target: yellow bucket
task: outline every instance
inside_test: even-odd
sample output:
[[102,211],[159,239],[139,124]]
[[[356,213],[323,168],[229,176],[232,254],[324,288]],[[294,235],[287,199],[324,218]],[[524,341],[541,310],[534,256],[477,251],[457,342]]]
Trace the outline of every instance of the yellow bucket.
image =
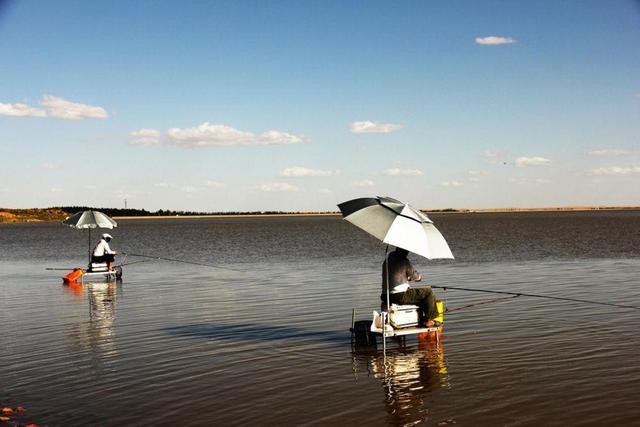
[[438,322],[443,323],[444,321],[444,302],[441,300],[436,300],[436,306],[438,315],[437,316],[434,320]]

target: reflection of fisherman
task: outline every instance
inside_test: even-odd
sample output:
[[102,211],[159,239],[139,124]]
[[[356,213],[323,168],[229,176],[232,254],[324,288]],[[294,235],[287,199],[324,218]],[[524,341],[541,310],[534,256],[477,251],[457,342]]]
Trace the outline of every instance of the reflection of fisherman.
[[92,254],[91,261],[93,263],[107,263],[108,271],[112,271],[112,265],[115,259],[116,251],[111,250],[109,243],[112,239],[112,236],[104,232],[101,239],[95,248]]
[[435,326],[433,319],[437,317],[436,297],[430,287],[424,288],[410,288],[409,281],[421,281],[422,277],[413,267],[407,257],[408,251],[398,247],[395,251],[390,253],[387,259],[383,264],[382,275],[382,290],[381,299],[386,302],[387,282],[387,261],[388,263],[388,275],[391,284],[390,293],[390,303],[394,303],[400,305],[415,305],[419,306],[420,321],[427,327]]
[[449,381],[442,343],[431,339],[427,336],[419,337],[416,347],[414,343],[407,347],[402,345],[397,349],[388,353],[384,356],[376,352],[372,353],[365,348],[355,349],[352,354],[353,370],[357,379],[360,368],[365,368],[366,377],[374,377],[381,380],[384,392],[384,407],[388,415],[385,424],[392,426],[410,426],[427,424],[432,415],[430,409],[433,393],[440,389],[449,387]]

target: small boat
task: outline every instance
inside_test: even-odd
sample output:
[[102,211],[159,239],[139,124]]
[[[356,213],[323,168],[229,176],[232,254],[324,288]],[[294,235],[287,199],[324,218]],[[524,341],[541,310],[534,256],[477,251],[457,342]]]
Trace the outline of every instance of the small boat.
[[108,271],[106,266],[97,268],[93,265],[88,269],[75,268],[74,270],[63,277],[63,283],[84,283],[85,281],[96,282],[112,282],[122,278],[123,271],[122,266],[116,266],[112,271]]
[[[112,271],[108,271],[108,267],[106,263],[91,263],[91,251],[89,250],[89,264],[88,269],[75,268],[69,273],[63,277],[64,283],[84,283],[85,279],[90,281],[111,282],[121,278],[122,276],[122,265],[114,267]],[[89,249],[91,248],[91,229],[96,228],[106,228],[110,229],[117,227],[117,223],[113,219],[101,212],[92,210],[88,210],[79,212],[65,219],[62,223],[76,229],[89,229]]]

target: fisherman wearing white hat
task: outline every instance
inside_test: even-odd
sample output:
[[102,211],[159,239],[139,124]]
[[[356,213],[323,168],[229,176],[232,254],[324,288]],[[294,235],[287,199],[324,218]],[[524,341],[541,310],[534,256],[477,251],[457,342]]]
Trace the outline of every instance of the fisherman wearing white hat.
[[96,246],[92,254],[91,261],[93,263],[107,263],[108,271],[112,271],[112,265],[115,259],[116,251],[111,250],[109,243],[112,239],[111,234],[103,233],[101,239]]

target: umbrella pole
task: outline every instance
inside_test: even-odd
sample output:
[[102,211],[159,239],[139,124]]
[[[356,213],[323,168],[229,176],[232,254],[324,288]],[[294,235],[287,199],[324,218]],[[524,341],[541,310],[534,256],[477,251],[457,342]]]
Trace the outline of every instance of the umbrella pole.
[[383,314],[384,318],[383,319],[383,354],[386,355],[386,325],[389,320],[390,300],[390,296],[389,269],[387,256],[389,247],[387,244],[385,248],[384,262],[385,266],[386,286],[386,314]]
[[88,266],[92,265],[91,264],[91,228],[89,228],[89,232],[88,249]]

